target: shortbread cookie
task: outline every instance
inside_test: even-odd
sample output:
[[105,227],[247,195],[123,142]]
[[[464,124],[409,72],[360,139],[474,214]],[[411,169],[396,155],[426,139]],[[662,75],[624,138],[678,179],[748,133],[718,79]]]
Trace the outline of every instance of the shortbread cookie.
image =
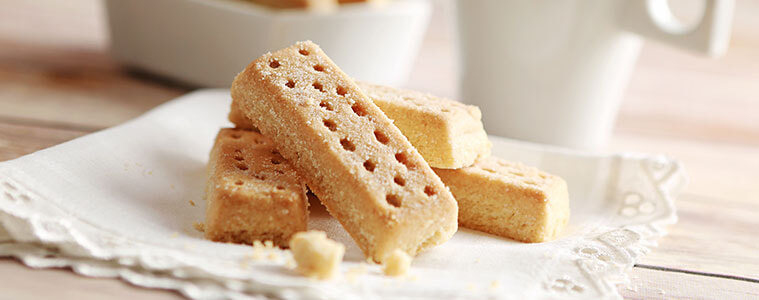
[[237,76],[232,86],[232,97],[240,103],[242,109],[257,128],[276,143],[283,156],[291,161],[311,189],[345,228],[366,255],[379,262],[397,248],[413,256],[424,249],[447,241],[457,230],[457,206],[452,196],[421,156],[385,115],[322,51],[318,46],[310,42],[300,42],[295,45],[273,53],[268,53],[254,61]]
[[521,164],[510,162],[494,157],[490,157],[466,168],[453,170],[435,169],[435,171],[449,188],[458,202],[459,208],[459,222],[462,227],[478,230],[524,242],[541,242],[550,240],[556,237],[567,223],[569,218],[569,202],[566,182],[561,178]]
[[[429,94],[366,83],[358,82],[358,85],[402,132],[428,163],[433,168],[462,168],[473,164],[476,159],[490,156],[491,144],[483,127],[480,110],[474,106],[465,105],[455,101],[433,96]],[[235,99],[230,107],[229,120],[240,128],[254,128],[253,123],[244,115]]]
[[206,190],[207,207],[205,225],[205,238],[215,241],[252,244],[256,240],[272,240],[277,246],[286,247],[288,241],[293,234],[307,229],[308,213],[308,204],[305,185],[294,169],[276,150],[270,140],[256,132],[238,129],[225,128],[220,130],[211,152],[208,167],[208,178]]
[[483,127],[479,108],[454,101],[415,91],[405,90],[384,86],[358,82],[358,85],[373,101],[395,124],[421,154],[431,167],[451,169],[464,167],[472,165],[477,159],[489,156],[492,146]]
[[345,251],[344,245],[329,239],[323,231],[309,231],[297,233],[293,236],[289,243],[290,248],[294,259],[296,263],[296,270],[304,276],[320,279],[327,279],[333,277],[340,265]]

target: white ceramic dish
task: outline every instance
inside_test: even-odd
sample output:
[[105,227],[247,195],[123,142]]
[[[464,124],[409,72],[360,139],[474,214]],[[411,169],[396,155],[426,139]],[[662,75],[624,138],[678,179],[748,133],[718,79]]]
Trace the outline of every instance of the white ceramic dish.
[[658,155],[585,153],[492,137],[494,155],[536,166],[565,178],[568,182],[572,215],[568,227],[557,240],[538,244],[525,244],[461,228],[450,241],[423,253],[414,260],[410,277],[397,279],[382,276],[380,265],[364,266],[364,256],[340,225],[317,204],[311,205],[309,228],[323,230],[331,237],[346,245],[346,255],[338,279],[322,282],[305,279],[286,267],[289,252],[272,251],[256,261],[250,247],[208,242],[191,225],[203,220],[205,203],[202,199],[208,154],[219,127],[232,125],[225,119],[230,103],[228,90],[211,90],[192,93],[167,103],[133,121],[10,161],[0,163],[0,256],[14,256],[35,267],[70,267],[77,272],[91,276],[118,276],[136,285],[175,289],[190,297],[200,299],[235,299],[261,295],[292,299],[621,299],[614,284],[626,281],[625,272],[664,234],[663,227],[676,221],[673,199],[686,182],[684,170],[676,161]]
[[431,9],[429,0],[396,0],[382,6],[359,4],[344,5],[334,12],[318,13],[295,10],[274,11],[241,1],[224,0],[105,0],[110,30],[112,55],[120,62],[194,85],[213,87],[228,87],[236,74],[255,58],[267,52],[283,48],[299,40],[311,40],[319,44],[344,71],[357,79],[391,85],[399,85],[405,82],[426,30]]

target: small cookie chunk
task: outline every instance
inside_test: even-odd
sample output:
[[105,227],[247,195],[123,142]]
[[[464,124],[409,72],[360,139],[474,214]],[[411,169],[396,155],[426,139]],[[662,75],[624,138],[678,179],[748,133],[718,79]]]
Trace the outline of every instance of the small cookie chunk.
[[206,192],[207,204],[205,226],[205,237],[212,241],[252,244],[255,240],[269,240],[282,247],[287,247],[287,242],[294,233],[306,230],[308,218],[306,190],[305,184],[292,167],[276,150],[270,140],[256,132],[238,129],[224,128],[219,131],[209,159]]
[[379,262],[397,248],[413,256],[422,250],[447,241],[457,230],[457,207],[454,198],[417,151],[376,105],[322,51],[318,46],[310,42],[300,42],[295,45],[273,53],[268,53],[252,62],[233,82],[231,93],[246,115],[261,132],[275,142],[285,158],[289,159],[314,193],[353,238],[366,255]]
[[[477,159],[486,157],[490,155],[492,145],[484,131],[479,108],[454,101],[419,92],[399,89],[366,83],[358,82],[357,84],[401,131],[419,152],[432,168],[460,168],[472,165]],[[239,128],[255,128],[252,123],[244,114],[235,99],[232,103],[228,119]]]
[[415,91],[405,90],[384,86],[358,82],[359,86],[394,123],[421,154],[431,167],[449,169],[460,168],[472,165],[477,159],[486,157],[490,155],[492,146],[483,127],[479,108],[454,101]]
[[406,274],[410,268],[411,263],[412,259],[409,255],[404,252],[400,250],[396,250],[391,253],[388,257],[384,263],[384,267],[383,271],[385,275],[390,276],[402,276]]
[[293,257],[296,263],[296,270],[304,276],[320,279],[327,279],[333,277],[338,269],[343,257],[346,248],[341,244],[328,238],[325,232],[312,230],[295,234],[292,238],[289,243]]
[[458,202],[459,208],[459,222],[462,227],[478,230],[524,242],[541,242],[554,239],[568,222],[570,213],[567,183],[560,177],[546,173],[535,168],[493,157],[489,157],[466,168],[453,170],[435,169],[435,171],[449,188]]

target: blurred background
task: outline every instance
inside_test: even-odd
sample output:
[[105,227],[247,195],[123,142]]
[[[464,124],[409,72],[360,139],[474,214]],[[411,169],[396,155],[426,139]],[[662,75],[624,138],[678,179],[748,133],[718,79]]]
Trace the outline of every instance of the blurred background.
[[[759,273],[759,250],[755,241],[759,222],[759,105],[759,1],[737,0],[734,8],[728,50],[724,56],[712,57],[672,47],[655,39],[646,40],[622,93],[618,113],[612,123],[610,140],[595,151],[626,151],[664,153],[682,161],[691,176],[691,183],[678,203],[681,219],[657,250],[643,259],[643,264],[756,279]],[[158,105],[206,84],[200,79],[180,78],[127,58],[144,50],[115,54],[109,50],[111,41],[105,2],[96,0],[61,1],[57,0],[0,0],[0,161],[10,159],[124,122]],[[378,76],[375,80],[468,102],[461,94],[459,55],[455,4],[448,0],[430,1],[429,23],[409,23],[417,29],[404,39],[409,49],[397,51],[406,66],[395,66],[385,78],[372,71],[355,77]],[[669,296],[700,284],[722,284],[721,295],[745,295],[745,291],[756,291],[756,283],[677,275],[635,268],[632,279],[653,290],[666,289]],[[675,16],[687,24],[700,19],[705,8],[703,1],[680,0],[669,2]],[[6,260],[0,262],[0,278],[6,279],[4,274],[18,274],[17,284],[24,285],[30,274]],[[208,28],[207,31],[178,30],[176,34],[207,34],[216,38],[224,28]],[[217,0],[224,9],[245,9],[242,2]],[[345,8],[346,19],[365,14],[359,8]],[[624,290],[624,296],[635,298],[647,293],[643,290]],[[159,50],[153,60],[171,60],[173,55]],[[234,33],[239,38],[254,34],[250,28]],[[144,1],[121,1],[125,8],[118,10],[126,16],[128,5]],[[76,282],[52,273],[51,278]],[[685,283],[663,286],[660,282],[681,282]],[[263,53],[249,53],[250,61]],[[206,46],[213,48],[217,40],[211,39]],[[338,37],[334,44],[347,43]],[[220,46],[217,51],[230,51]]]

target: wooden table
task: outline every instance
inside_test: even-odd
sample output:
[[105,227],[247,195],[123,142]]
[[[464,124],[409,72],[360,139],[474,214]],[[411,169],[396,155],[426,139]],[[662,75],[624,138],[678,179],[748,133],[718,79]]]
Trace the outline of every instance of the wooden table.
[[[658,247],[646,256],[630,271],[631,283],[618,288],[627,299],[704,299],[759,298],[759,17],[759,1],[745,0],[737,3],[733,36],[729,52],[723,59],[709,59],[652,43],[645,46],[625,97],[609,150],[665,153],[682,161],[690,175],[691,183],[677,201],[680,220],[660,242]],[[101,4],[96,0],[63,1],[49,0],[42,1],[0,0],[0,161],[11,159],[126,121],[161,103],[191,90],[164,80],[129,71],[112,60],[107,53],[107,38]],[[96,279],[79,276],[68,270],[33,270],[12,259],[0,259],[0,299],[30,299],[54,297],[61,299],[100,299],[105,297],[121,299],[171,299],[181,297],[173,292],[135,287],[114,279]],[[455,95],[454,51],[451,45],[450,22],[437,12],[408,86],[450,97]]]

